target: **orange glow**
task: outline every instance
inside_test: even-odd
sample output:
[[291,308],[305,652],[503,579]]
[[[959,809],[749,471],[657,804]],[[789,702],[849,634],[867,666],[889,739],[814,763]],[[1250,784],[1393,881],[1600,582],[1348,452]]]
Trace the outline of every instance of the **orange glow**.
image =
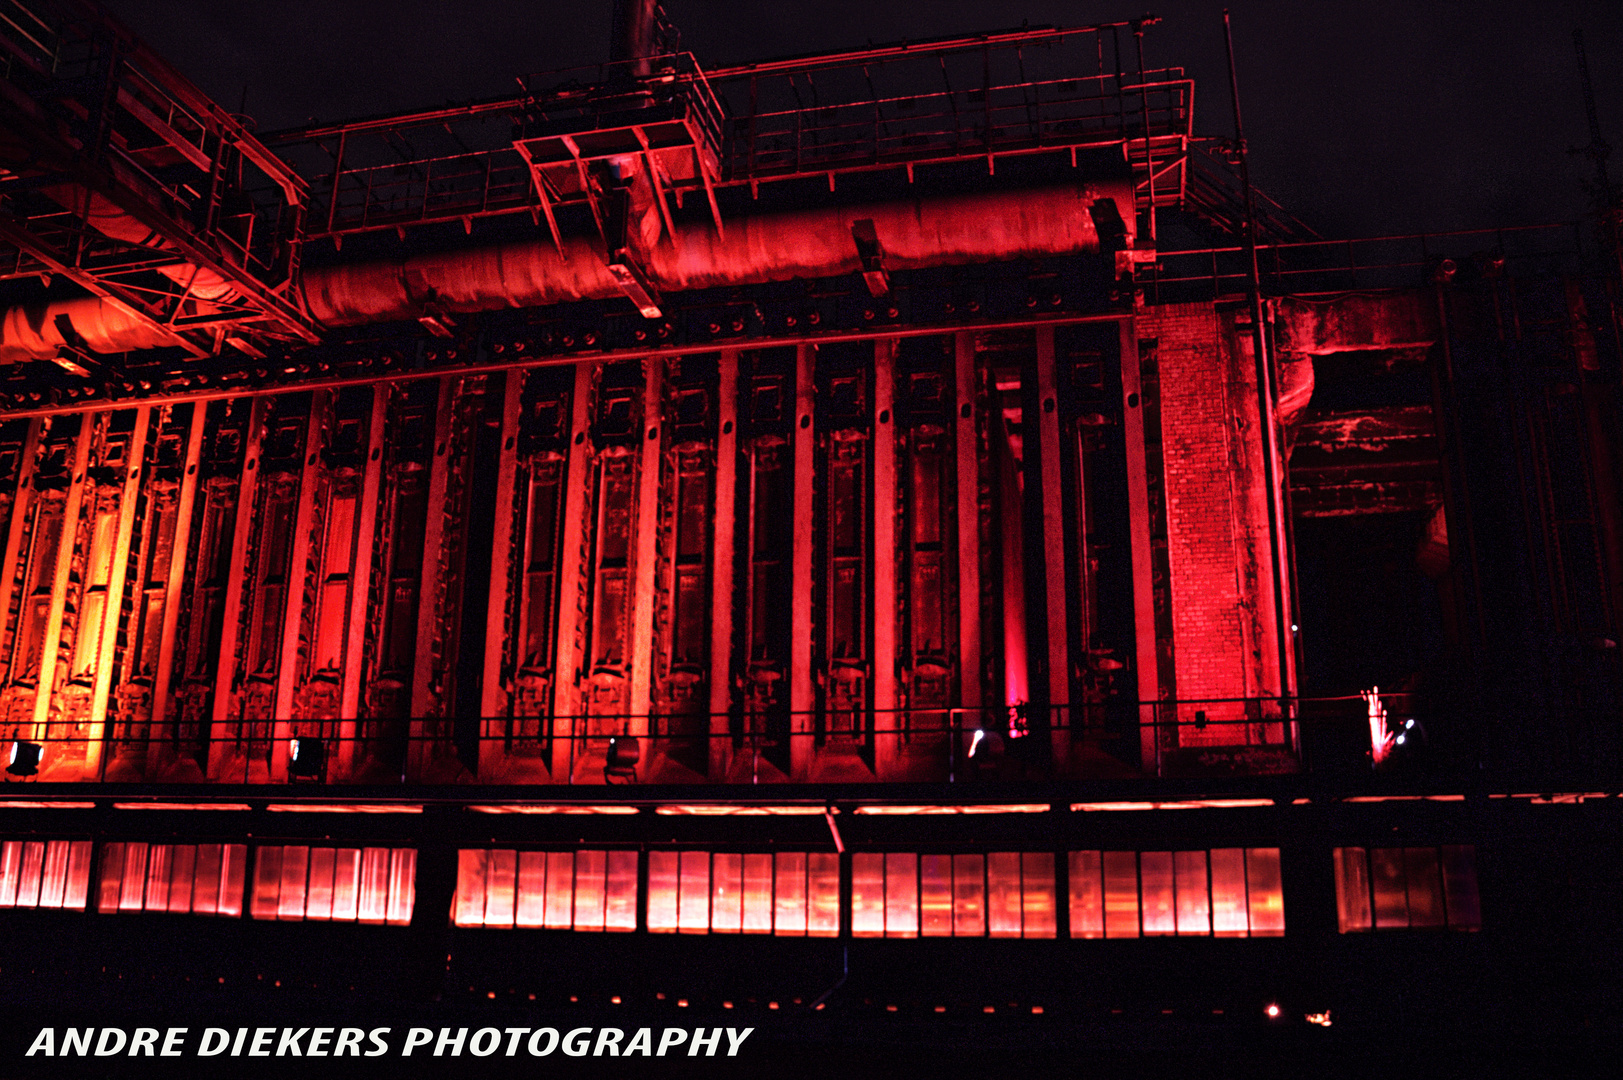
[[1274,801],[1270,799],[1208,799],[1167,802],[1096,802],[1071,804],[1070,809],[1075,812],[1204,809],[1251,808],[1274,806]]
[[839,809],[820,806],[786,805],[780,806],[736,806],[721,804],[674,804],[657,806],[656,813],[662,815],[707,816],[748,816],[765,815],[788,816],[810,816],[821,815],[830,810],[837,814]]
[[266,810],[273,812],[344,813],[367,814],[419,814],[423,812],[423,806],[414,804],[296,804],[268,804]]
[[249,811],[253,809],[249,804],[233,803],[185,803],[163,802],[136,802],[134,803],[115,803],[114,808],[120,810],[180,810],[185,811],[196,810]]
[[492,814],[595,814],[618,815],[635,814],[639,812],[639,807],[629,805],[539,804],[510,804],[471,805],[465,808],[473,812]]
[[0,802],[0,809],[94,809],[96,804],[92,802],[55,802],[11,800]]
[[1047,813],[1051,807],[1046,804],[977,804],[973,805],[869,805],[856,807],[854,813],[860,815],[909,815],[964,814],[1031,813]]
[[1266,1014],[1271,1018],[1277,1018],[1280,1013],[1280,1007],[1276,1004],[1270,1003],[1266,1008]]
[[1304,1018],[1308,1023],[1324,1027],[1328,1027],[1332,1026],[1330,1011],[1326,1011],[1319,1013],[1306,1014]]

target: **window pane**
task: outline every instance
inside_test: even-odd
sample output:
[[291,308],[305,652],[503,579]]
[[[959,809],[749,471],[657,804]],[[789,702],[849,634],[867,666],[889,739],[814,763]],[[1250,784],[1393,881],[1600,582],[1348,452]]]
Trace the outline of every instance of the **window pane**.
[[1367,931],[1372,928],[1368,863],[1365,849],[1358,847],[1334,849],[1333,857],[1337,903],[1338,926],[1341,933]]
[[486,851],[485,868],[483,925],[505,928],[514,926],[517,882],[517,851],[510,849]]
[[882,937],[884,930],[884,855],[872,852],[861,852],[852,854],[852,935],[858,937]]
[[[22,850],[22,841],[8,841],[0,846],[0,908],[15,906],[17,889],[20,877]],[[104,869],[104,881],[106,876]]]
[[192,910],[197,914],[212,915],[217,913],[221,888],[220,878],[223,853],[223,845],[199,844],[197,850],[194,877],[194,887]]
[[765,853],[745,854],[743,862],[743,929],[745,933],[757,933],[770,934],[772,930],[773,898],[773,856]]
[[243,844],[222,845],[216,912],[221,916],[241,917],[247,861],[247,846]]
[[650,932],[673,933],[677,930],[677,886],[679,855],[672,851],[655,851],[648,854],[647,928]]
[[[145,909],[149,911],[166,911],[168,907],[168,899],[171,851],[171,845],[152,845],[149,852],[147,880],[145,888]],[[43,907],[44,886],[42,881],[42,905]]]
[[458,864],[458,875],[453,913],[453,923],[457,926],[484,926],[486,903],[486,884],[489,853],[483,850],[464,849],[459,851]]
[[309,847],[296,845],[282,847],[282,869],[276,918],[283,920],[302,921],[304,913],[306,884],[307,882]]
[[[45,908],[61,908],[65,884],[67,865],[70,845],[69,841],[50,841],[47,845],[42,873],[39,906]],[[164,882],[164,894],[167,899],[167,877]]]
[[913,853],[890,853],[885,856],[885,932],[888,937],[918,937],[918,900],[917,855]]
[[412,848],[396,848],[391,852],[386,920],[389,925],[409,925],[413,913],[415,896],[415,872],[417,852]]
[[[126,845],[120,841],[103,845],[98,912],[107,913],[116,911],[119,905],[126,851]],[[21,842],[11,842],[6,844],[6,856],[9,860],[15,851],[15,872],[20,880],[22,848]],[[15,886],[13,885],[10,900],[15,905]]]
[[515,909],[515,926],[523,928],[538,928],[543,926],[545,913],[546,853],[537,851],[518,852],[516,870]]
[[[38,907],[46,844],[42,842],[25,842],[21,873],[17,896],[17,907]],[[141,902],[141,888],[137,884],[134,908],[139,909]],[[135,846],[146,848],[144,844]]]
[[[73,841],[70,852],[63,906],[69,909],[82,911],[86,907],[93,845],[91,841]],[[187,863],[188,873],[191,865]]]
[[1249,927],[1244,851],[1238,848],[1213,849],[1210,853],[1211,889],[1213,928],[1215,936],[1242,937],[1247,935]]
[[1070,931],[1072,938],[1099,938],[1104,936],[1103,882],[1100,851],[1076,851],[1069,853],[1068,861],[1069,877]]
[[803,936],[806,931],[806,858],[805,852],[778,852],[775,857],[775,888],[774,933],[780,936]]
[[196,845],[177,845],[172,850],[168,910],[172,913],[182,914],[189,913],[192,907],[196,853]]
[[574,867],[574,928],[578,931],[601,931],[604,926],[604,894],[607,864],[607,852],[602,850],[583,850],[575,852]]
[[1255,936],[1282,936],[1285,932],[1279,848],[1251,848],[1246,853],[1250,935]]
[[1179,935],[1209,935],[1211,931],[1207,852],[1202,851],[1181,851],[1174,854],[1177,915],[1177,931]]
[[255,874],[250,910],[251,918],[266,920],[275,918],[278,911],[278,900],[282,875],[283,848],[279,846],[260,846],[256,852]]
[[1379,928],[1405,928],[1409,925],[1407,891],[1404,874],[1402,849],[1372,849],[1370,853],[1375,915],[1375,925]]
[[1407,848],[1404,853],[1410,923],[1410,927],[1442,927],[1445,923],[1441,878],[1435,847]]
[[617,850],[606,853],[604,927],[611,932],[634,931],[637,927],[638,855],[637,851]]
[[953,916],[952,887],[952,858],[946,855],[922,855],[920,859],[920,912],[921,934],[925,936],[951,936]]
[[305,917],[309,920],[328,920],[331,916],[334,873],[336,851],[331,848],[317,848],[311,850]]
[[1478,930],[1481,925],[1480,899],[1474,861],[1474,847],[1467,846],[1443,846],[1440,850],[1449,925],[1457,929]]
[[954,901],[953,930],[954,936],[982,936],[986,934],[984,857],[980,855],[954,855],[953,860],[953,889]]
[[[120,893],[120,911],[141,911],[144,898],[145,872],[149,844],[131,842],[126,845],[123,880]],[[18,892],[17,907],[34,906],[37,898],[39,859],[36,849],[44,846],[28,842],[25,846],[21,881]]]
[[1173,857],[1171,852],[1148,851],[1140,853],[1142,931],[1145,936],[1173,935],[1176,931],[1174,893]]
[[1137,871],[1137,856],[1135,852],[1106,851],[1102,853],[1105,924],[1105,937],[1110,938],[1134,938],[1139,936],[1139,895]]
[[735,853],[717,853],[713,855],[712,868],[711,928],[716,932],[737,933],[741,931],[742,909],[742,856]]
[[680,868],[678,918],[679,931],[684,933],[708,934],[710,889],[709,872],[709,851],[687,851],[680,854]]
[[1023,936],[1029,938],[1052,938],[1056,936],[1056,924],[1054,866],[1053,854],[1049,852],[1027,852],[1021,854]]
[[808,854],[808,936],[834,937],[839,934],[839,899],[840,879],[839,856],[833,852],[817,852]]
[[1021,937],[1021,887],[1020,856],[1019,852],[996,852],[987,856],[987,900],[989,933],[991,937]]
[[361,863],[361,849],[342,848],[337,850],[335,860],[334,894],[332,916],[333,921],[353,921],[357,918],[360,885]]
[[547,852],[546,895],[544,914],[544,926],[549,929],[570,929],[573,918],[573,898],[575,863],[574,852]]
[[386,920],[388,903],[390,848],[362,848],[360,881],[357,906],[357,921],[366,924],[383,924]]

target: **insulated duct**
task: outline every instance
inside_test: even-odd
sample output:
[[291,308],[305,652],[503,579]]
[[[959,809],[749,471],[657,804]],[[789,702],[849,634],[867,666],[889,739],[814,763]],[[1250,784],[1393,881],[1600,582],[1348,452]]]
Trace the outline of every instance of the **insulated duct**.
[[[888,271],[1089,253],[1101,250],[1093,213],[1132,222],[1132,191],[1125,181],[895,200],[863,205],[825,207],[728,219],[724,235],[705,222],[679,226],[674,237],[654,244],[642,257],[651,283],[663,293],[856,273],[863,265],[851,228],[858,221],[871,221]],[[549,236],[534,239],[388,260],[305,268],[301,290],[310,316],[326,328],[405,320],[431,315],[546,306],[622,295],[596,236],[565,238],[561,255]],[[87,298],[11,308],[0,314],[0,362],[53,358],[61,346],[78,344],[103,354],[170,345],[169,337],[110,302]]]

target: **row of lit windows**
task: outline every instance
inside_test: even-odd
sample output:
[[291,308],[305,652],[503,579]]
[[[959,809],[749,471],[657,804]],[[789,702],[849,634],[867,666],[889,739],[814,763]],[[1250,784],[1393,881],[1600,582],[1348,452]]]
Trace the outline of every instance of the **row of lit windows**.
[[1469,846],[1394,848],[1336,848],[1333,854],[1338,907],[1338,922],[1341,933],[1408,928],[1450,928],[1468,931],[1480,930],[1481,916],[1473,847]]
[[[274,845],[255,848],[250,890],[246,844],[102,844],[96,908],[103,913],[147,911],[240,917],[244,911],[261,920],[410,924],[415,901],[415,849]],[[1072,938],[1133,938],[1143,936],[1280,936],[1285,930],[1279,848],[1226,848],[1188,851],[1074,851],[1066,854],[1069,930]],[[857,852],[851,856],[850,932],[857,937],[941,937],[1054,938],[1057,933],[1056,857],[1050,852],[939,854]],[[641,926],[651,932],[837,936],[840,931],[840,860],[831,852],[728,853],[690,850],[649,852]],[[628,932],[639,928],[639,853],[633,850],[534,851],[462,849],[452,919],[460,927],[538,928]],[[1407,928],[1480,929],[1481,914],[1472,846],[1334,849],[1338,920],[1341,933]],[[90,891],[91,841],[0,842],[0,907],[86,909]]]

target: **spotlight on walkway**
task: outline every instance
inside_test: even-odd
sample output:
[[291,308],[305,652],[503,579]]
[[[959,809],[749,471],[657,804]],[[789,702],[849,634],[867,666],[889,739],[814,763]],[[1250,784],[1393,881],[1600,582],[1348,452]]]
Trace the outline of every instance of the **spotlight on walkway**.
[[626,783],[635,782],[637,766],[640,760],[640,743],[636,737],[624,735],[610,739],[608,755],[604,770],[605,783],[614,783],[616,778]]
[[325,777],[326,759],[326,747],[322,740],[306,737],[296,737],[291,740],[288,773],[290,782],[297,778],[303,778],[323,781]]

